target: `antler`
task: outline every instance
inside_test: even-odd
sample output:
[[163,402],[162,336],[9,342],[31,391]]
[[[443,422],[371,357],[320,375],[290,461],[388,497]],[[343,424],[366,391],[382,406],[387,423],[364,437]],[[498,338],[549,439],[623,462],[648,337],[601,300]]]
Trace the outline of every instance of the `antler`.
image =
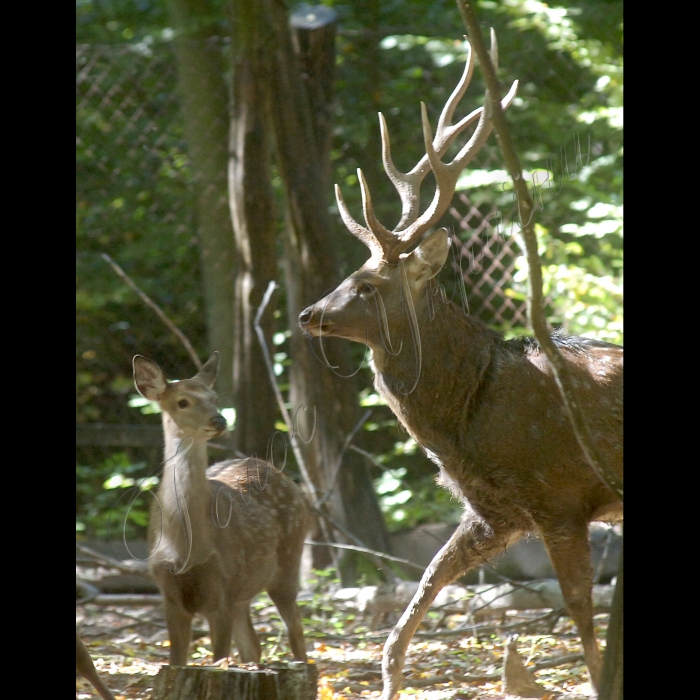
[[[396,263],[400,254],[440,219],[449,206],[460,174],[485,143],[492,130],[491,111],[493,107],[487,90],[484,97],[484,106],[475,110],[454,125],[451,124],[455,108],[467,89],[473,73],[474,59],[471,47],[467,42],[467,59],[462,77],[442,110],[434,139],[429,122],[425,105],[421,101],[421,113],[426,153],[411,171],[402,174],[395,166],[391,156],[389,132],[383,115],[379,113],[382,147],[382,157],[385,171],[397,190],[402,203],[401,220],[393,231],[389,231],[375,216],[368,187],[362,171],[358,169],[366,228],[356,222],[350,214],[344,201],[339,186],[335,186],[336,198],[341,216],[347,228],[371,250],[372,256]],[[478,117],[479,121],[471,138],[450,163],[444,163],[440,160],[456,137],[474,122]],[[420,186],[429,169],[433,171],[436,181],[436,191],[430,206],[419,216]],[[491,59],[498,68],[498,52],[495,32],[491,29]],[[501,103],[503,110],[508,107],[516,93],[518,85],[517,79]]]

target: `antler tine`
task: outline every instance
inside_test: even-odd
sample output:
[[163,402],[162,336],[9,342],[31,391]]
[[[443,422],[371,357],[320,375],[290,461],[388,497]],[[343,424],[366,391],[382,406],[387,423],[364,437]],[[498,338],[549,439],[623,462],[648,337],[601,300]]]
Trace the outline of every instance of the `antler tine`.
[[[464,146],[450,164],[444,164],[438,160],[439,167],[454,170],[459,174],[484,144],[490,134],[493,127],[491,119],[492,107],[489,92],[485,91],[485,104],[481,119],[468,143]],[[511,103],[516,94],[519,82],[515,80],[506,96],[501,100],[501,107],[504,111]]]
[[[467,57],[464,70],[460,79],[457,85],[448,99],[440,115],[436,132],[437,140],[446,136],[451,135],[450,142],[458,132],[456,128],[460,125],[452,126],[450,124],[456,107],[463,96],[471,80],[475,63],[471,46],[467,41]],[[441,146],[445,148],[442,143],[434,143],[437,152],[442,152]]]
[[[402,216],[394,232],[403,231],[407,226],[415,221],[418,215],[421,183],[430,168],[428,156],[424,155],[412,170],[404,174],[395,167],[391,155],[389,131],[383,114],[379,113],[382,145],[382,154],[385,171],[397,190],[402,202]],[[450,125],[456,106],[463,96],[470,82],[473,73],[474,61],[471,46],[467,43],[467,58],[462,76],[446,103],[440,116],[433,147],[441,157],[457,136],[479,116],[483,108],[478,108],[455,125]]]
[[[491,118],[492,108],[490,96],[487,89],[484,98],[484,107],[474,111],[469,116],[453,127],[444,126],[444,132],[455,131],[454,135],[446,134],[453,139],[457,132],[458,127],[464,128],[463,123],[469,120],[473,121],[474,117],[479,113],[479,121],[471,138],[450,163],[446,164],[440,160],[441,155],[433,146],[440,138],[433,139],[425,105],[421,103],[422,117],[426,155],[436,180],[436,190],[431,204],[426,211],[398,236],[401,243],[392,250],[392,260],[434,224],[446,211],[452,198],[459,175],[485,143],[493,128]],[[518,82],[516,79],[501,103],[502,109],[507,109],[517,92]],[[491,34],[492,43],[490,52],[492,61],[497,69],[498,51],[493,28]],[[456,89],[448,102],[449,103],[458,90]]]
[[[374,254],[381,250],[384,258],[391,263],[439,219],[446,211],[452,198],[459,175],[484,144],[492,129],[491,115],[492,105],[488,90],[484,96],[484,104],[455,124],[451,124],[455,109],[465,92],[472,78],[474,66],[474,54],[471,46],[467,41],[467,58],[462,76],[442,109],[434,139],[428,118],[425,104],[421,101],[421,116],[426,153],[410,172],[404,173],[397,169],[392,159],[389,132],[384,116],[379,113],[383,161],[385,172],[396,188],[402,203],[402,216],[395,230],[389,231],[375,217],[368,186],[362,173],[358,168],[358,175],[362,191],[364,215],[368,228],[364,228],[352,219],[336,185],[336,195],[343,220],[353,234],[368,245]],[[432,202],[423,215],[419,216],[420,186],[427,172],[432,169],[436,180],[436,189]],[[470,139],[450,163],[444,164],[441,159],[456,137],[474,122],[478,117],[479,121]],[[495,32],[492,27],[490,55],[494,66],[498,67],[498,47]],[[517,79],[500,105],[506,110],[514,98],[518,85]]]
[[425,155],[409,173],[403,173],[395,167],[391,154],[389,130],[383,115],[380,111],[379,115],[382,146],[382,158],[385,171],[398,193],[402,203],[402,213],[400,221],[396,228],[398,232],[417,217],[419,209],[419,189],[422,181],[429,169],[429,163]]
[[495,31],[492,26],[490,29],[490,44],[491,42],[490,54],[491,60],[493,65],[496,70],[498,69],[498,57],[499,59],[497,39]]
[[362,170],[358,168],[357,173],[360,184],[363,204],[363,212],[367,226],[379,243],[385,252],[395,244],[395,239],[392,233],[379,222],[375,215],[371,199],[371,194]]
[[[392,260],[397,259],[399,254],[404,250],[436,221],[441,217],[451,200],[460,170],[452,167],[455,163],[457,157],[448,165],[442,163],[433,145],[433,138],[425,104],[421,101],[421,114],[426,155],[436,180],[436,190],[432,201],[428,209],[409,226],[397,236],[400,242],[392,251]],[[475,136],[483,130],[486,122],[485,109],[480,111],[480,119],[475,132]],[[470,144],[475,138],[471,137]]]
[[335,195],[341,217],[345,225],[351,233],[368,247],[372,253],[372,257],[383,258],[384,251],[383,247],[379,241],[372,232],[355,221],[348,209],[344,201],[339,185],[335,183]]

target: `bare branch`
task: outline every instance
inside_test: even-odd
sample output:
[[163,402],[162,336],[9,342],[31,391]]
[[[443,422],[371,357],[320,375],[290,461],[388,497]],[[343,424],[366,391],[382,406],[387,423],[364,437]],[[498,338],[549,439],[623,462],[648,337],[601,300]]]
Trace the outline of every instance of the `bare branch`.
[[346,438],[340,451],[337,458],[335,468],[326,493],[322,498],[320,502],[325,502],[330,496],[335,486],[342,464],[342,460],[344,455],[356,433],[369,418],[372,413],[372,409],[368,409],[363,415]]
[[157,304],[144,292],[135,283],[115,261],[106,253],[102,253],[102,257],[127,284],[133,290],[139,295],[144,302],[154,310],[159,317],[169,329],[181,342],[187,351],[198,370],[202,368],[202,364],[188,339],[167,316]]
[[[305,484],[308,490],[314,510],[321,516],[320,524],[325,540],[331,540],[326,527],[326,515],[319,505],[319,496],[318,491],[309,474],[294,430],[294,426],[277,383],[268,347],[260,321],[272,295],[276,288],[276,281],[270,280],[254,320],[254,328],[261,346],[265,362],[277,403],[289,433],[291,446]],[[334,567],[339,571],[336,553],[331,550]]]
[[335,548],[355,551],[371,555],[378,558],[399,563],[424,571],[426,567],[415,563],[409,560],[397,557],[364,547],[360,546],[344,544],[332,542],[320,542],[310,541],[306,540],[304,544],[315,545],[322,545]]

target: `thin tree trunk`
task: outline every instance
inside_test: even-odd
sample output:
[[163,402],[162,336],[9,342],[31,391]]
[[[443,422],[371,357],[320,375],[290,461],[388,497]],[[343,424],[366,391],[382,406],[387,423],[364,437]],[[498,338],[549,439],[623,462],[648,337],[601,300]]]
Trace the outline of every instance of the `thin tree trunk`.
[[[229,5],[232,28],[232,108],[230,128],[229,192],[238,268],[235,286],[233,379],[234,405],[237,410],[234,445],[241,452],[265,458],[268,441],[273,432],[276,413],[275,400],[253,325],[254,317],[269,282],[276,277],[277,265],[275,250],[276,220],[269,162],[269,144],[266,128],[264,83],[268,79],[259,28],[265,26],[261,14],[264,10],[256,0],[240,0]],[[260,323],[269,340],[272,334],[272,315],[267,313]]]
[[[311,477],[320,493],[326,497],[331,516],[351,535],[352,543],[387,552],[389,545],[384,521],[375,496],[368,466],[362,457],[353,451],[341,451],[345,441],[360,419],[356,382],[349,378],[340,378],[319,363],[305,338],[301,336],[297,320],[300,312],[339,281],[333,240],[336,233],[328,213],[329,183],[326,178],[330,168],[321,165],[329,159],[329,139],[317,126],[330,123],[313,117],[308,93],[301,76],[298,56],[294,51],[287,13],[280,3],[268,0],[266,4],[270,42],[267,47],[272,68],[270,108],[275,137],[278,164],[286,192],[287,208],[287,234],[285,242],[285,277],[293,362],[291,369],[291,404],[296,409],[301,438],[313,437],[304,448],[304,457]],[[328,346],[328,359],[346,370],[350,366],[347,343],[341,342],[334,347]],[[340,572],[345,584],[354,580],[354,558],[346,557]],[[315,558],[315,567],[328,563]],[[348,537],[338,536],[339,541],[346,541]]]
[[215,36],[215,26],[212,22],[213,13],[208,0],[167,0],[168,16],[178,32],[174,45],[178,72],[178,88],[182,101],[188,151],[194,172],[197,197],[197,234],[200,250],[206,323],[209,349],[220,351],[222,368],[216,386],[223,407],[233,405],[232,367],[233,361],[233,317],[232,312],[235,257],[227,191],[227,156],[228,124],[227,91],[223,76],[223,66],[219,40]]

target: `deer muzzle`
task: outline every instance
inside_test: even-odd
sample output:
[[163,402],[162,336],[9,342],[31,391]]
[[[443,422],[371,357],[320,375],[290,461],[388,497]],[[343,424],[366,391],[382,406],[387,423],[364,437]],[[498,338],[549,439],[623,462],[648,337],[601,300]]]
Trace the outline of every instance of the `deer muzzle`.
[[221,415],[219,414],[211,418],[210,423],[210,430],[216,433],[211,437],[218,437],[223,434],[226,430],[227,426],[226,419]]
[[308,335],[316,337],[328,334],[331,325],[326,318],[322,319],[322,315],[318,305],[313,305],[308,307],[299,314],[299,324],[302,332]]

